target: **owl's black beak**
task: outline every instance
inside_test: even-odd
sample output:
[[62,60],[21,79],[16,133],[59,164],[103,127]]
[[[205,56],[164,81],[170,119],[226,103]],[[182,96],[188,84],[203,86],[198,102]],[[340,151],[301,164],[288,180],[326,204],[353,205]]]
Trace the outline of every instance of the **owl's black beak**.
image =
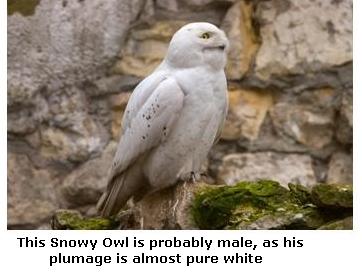
[[225,50],[226,46],[227,45],[223,44],[219,46],[218,45],[218,49],[223,50]]

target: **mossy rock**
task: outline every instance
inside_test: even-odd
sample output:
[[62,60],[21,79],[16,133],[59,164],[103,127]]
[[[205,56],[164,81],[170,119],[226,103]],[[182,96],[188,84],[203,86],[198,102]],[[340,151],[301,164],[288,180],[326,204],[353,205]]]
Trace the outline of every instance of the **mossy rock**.
[[320,184],[313,187],[311,195],[314,203],[320,207],[333,208],[353,208],[353,189],[352,185],[344,184]]
[[52,229],[61,230],[109,230],[118,228],[119,222],[115,220],[97,217],[89,218],[83,217],[78,211],[74,210],[57,210],[52,219],[51,225]]
[[312,199],[311,192],[308,188],[304,186],[299,184],[295,184],[289,183],[288,186],[291,196],[294,198],[295,202],[299,203],[301,205],[307,204],[311,204],[313,203]]
[[353,217],[349,216],[351,217],[344,218],[344,219],[331,222],[328,223],[317,229],[320,230],[352,230],[353,228]]
[[[167,227],[175,221],[168,215],[169,211],[185,216],[183,218],[192,219],[192,228],[208,229],[344,229],[351,227],[347,221],[340,221],[353,215],[351,206],[352,196],[352,186],[346,188],[340,187],[338,191],[343,193],[338,196],[341,200],[335,201],[335,194],[332,199],[327,195],[323,197],[324,204],[319,201],[323,198],[317,199],[315,198],[323,195],[319,193],[329,193],[328,189],[336,186],[325,186],[317,185],[311,191],[302,185],[294,184],[288,184],[289,190],[281,186],[278,182],[267,180],[262,180],[255,182],[240,182],[232,186],[200,184],[193,188],[187,187],[183,190],[189,198],[183,201],[183,206],[176,208],[170,201],[170,195],[165,196],[159,195],[157,199],[152,201],[167,206],[168,210],[161,209],[153,211],[149,218],[154,218],[155,214],[159,214],[167,221],[169,225],[155,226],[154,229],[164,229],[176,227]],[[77,210],[58,210],[52,220],[52,229],[88,230],[121,229],[141,229],[143,218],[138,210],[129,209],[121,212],[114,218],[108,219],[98,217],[90,218],[83,217]]]
[[325,215],[316,208],[311,202],[310,192],[304,187],[300,185],[289,185],[291,191],[281,186],[278,182],[267,180],[262,180],[257,182],[240,182],[233,186],[224,186],[204,187],[199,191],[195,195],[192,207],[192,213],[194,221],[200,229],[315,229],[319,227],[327,221]]

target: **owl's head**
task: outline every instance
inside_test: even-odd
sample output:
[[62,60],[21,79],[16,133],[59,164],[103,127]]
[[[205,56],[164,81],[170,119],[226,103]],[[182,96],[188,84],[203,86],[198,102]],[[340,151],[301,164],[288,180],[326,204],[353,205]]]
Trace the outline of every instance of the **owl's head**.
[[183,68],[193,67],[207,65],[216,70],[224,68],[226,63],[226,54],[229,47],[229,42],[224,32],[212,24],[204,22],[197,22],[188,24],[179,29],[174,35],[171,40],[166,58],[166,61],[173,66]]

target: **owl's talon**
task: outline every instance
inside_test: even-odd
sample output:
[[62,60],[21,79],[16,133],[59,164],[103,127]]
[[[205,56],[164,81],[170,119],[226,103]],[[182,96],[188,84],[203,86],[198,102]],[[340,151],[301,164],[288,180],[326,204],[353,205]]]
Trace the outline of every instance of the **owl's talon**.
[[191,175],[191,181],[194,185],[196,182],[196,176],[194,172],[192,170]]

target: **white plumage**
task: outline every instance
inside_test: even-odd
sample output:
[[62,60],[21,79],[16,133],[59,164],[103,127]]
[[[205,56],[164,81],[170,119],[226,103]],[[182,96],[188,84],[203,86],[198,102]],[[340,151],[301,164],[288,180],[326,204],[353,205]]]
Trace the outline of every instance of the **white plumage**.
[[123,132],[112,165],[109,176],[107,189],[98,203],[98,208],[103,216],[116,214],[132,196],[138,200],[146,194],[171,186],[178,182],[190,179],[193,175],[198,173],[209,151],[220,135],[228,107],[226,78],[224,72],[228,41],[223,31],[209,23],[192,23],[184,26],[174,34],[165,58],[156,70],[136,87],[127,105],[123,119],[122,126]]

